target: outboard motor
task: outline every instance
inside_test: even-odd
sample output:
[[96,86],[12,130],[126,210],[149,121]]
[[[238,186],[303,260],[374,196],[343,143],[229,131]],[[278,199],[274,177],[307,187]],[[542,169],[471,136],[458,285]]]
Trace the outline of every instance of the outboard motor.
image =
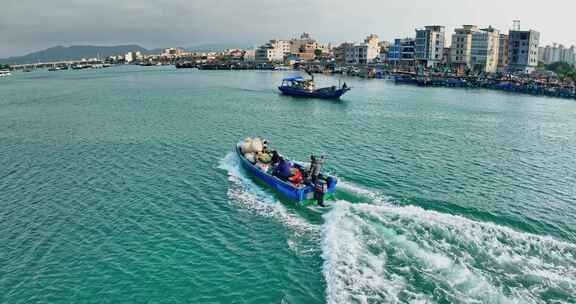
[[321,179],[318,179],[315,184],[314,195],[314,199],[317,201],[319,206],[324,207],[325,207],[324,202],[324,195],[327,191],[328,188],[325,180]]

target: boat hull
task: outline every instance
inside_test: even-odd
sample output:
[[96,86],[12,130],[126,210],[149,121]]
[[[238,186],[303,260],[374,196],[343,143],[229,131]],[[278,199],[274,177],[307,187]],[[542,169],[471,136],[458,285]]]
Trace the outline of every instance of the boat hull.
[[[255,178],[266,184],[286,198],[299,204],[304,206],[309,205],[315,205],[319,203],[314,198],[314,185],[308,185],[302,188],[297,188],[291,184],[261,170],[246,159],[240,150],[240,148],[237,144],[236,149],[236,153],[240,160],[241,166]],[[328,185],[328,189],[324,195],[324,200],[330,200],[334,194],[337,182],[335,178],[332,178],[332,183]]]
[[351,90],[348,88],[344,88],[333,90],[329,88],[325,88],[312,91],[305,90],[293,88],[288,86],[281,86],[277,88],[285,95],[301,97],[315,98],[330,99],[338,99],[348,91]]

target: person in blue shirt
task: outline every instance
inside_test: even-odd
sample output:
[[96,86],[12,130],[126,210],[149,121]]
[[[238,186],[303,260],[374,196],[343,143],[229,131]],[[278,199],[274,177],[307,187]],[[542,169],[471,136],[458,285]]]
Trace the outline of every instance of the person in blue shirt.
[[291,172],[291,164],[282,157],[279,157],[278,165],[277,166],[275,171],[275,175],[282,179],[287,179],[292,175]]

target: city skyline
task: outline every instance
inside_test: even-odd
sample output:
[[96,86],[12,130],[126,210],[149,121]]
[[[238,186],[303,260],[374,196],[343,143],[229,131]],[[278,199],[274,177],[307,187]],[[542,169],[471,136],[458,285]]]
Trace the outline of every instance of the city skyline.
[[145,2],[126,0],[119,3],[109,0],[105,0],[95,3],[79,0],[74,1],[56,0],[45,5],[32,0],[15,1],[9,0],[3,7],[4,15],[0,23],[0,58],[21,55],[58,45],[110,45],[135,43],[147,48],[178,46],[187,47],[202,44],[225,43],[257,46],[271,38],[291,38],[308,31],[321,42],[338,44],[345,41],[361,41],[367,34],[374,33],[384,40],[414,36],[415,28],[433,24],[446,26],[446,32],[451,34],[454,29],[464,24],[474,24],[482,27],[491,25],[505,32],[512,28],[512,20],[521,20],[522,29],[536,29],[542,34],[541,47],[555,42],[569,46],[576,42],[572,40],[569,30],[560,20],[569,18],[569,13],[576,5],[555,0],[550,0],[547,7],[530,7],[521,1],[514,0],[503,3],[493,0],[484,1],[481,7],[471,0],[459,1],[451,0],[438,4],[414,0],[403,1],[402,6],[369,0],[352,6],[345,1],[272,1],[256,0],[247,5],[229,1],[212,2],[205,0],[197,0],[191,3],[181,0],[162,1],[158,0]]

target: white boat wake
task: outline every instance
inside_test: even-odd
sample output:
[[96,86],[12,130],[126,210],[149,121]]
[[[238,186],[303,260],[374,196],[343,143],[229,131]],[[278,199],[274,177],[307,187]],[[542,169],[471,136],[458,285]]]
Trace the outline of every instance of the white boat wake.
[[496,224],[475,221],[459,216],[455,216],[411,206],[395,206],[382,199],[378,199],[378,194],[352,185],[347,185],[375,200],[370,204],[353,204],[340,200],[331,212],[325,215],[326,222],[322,230],[322,255],[324,259],[324,274],[327,284],[327,303],[435,303],[442,300],[452,303],[569,303],[576,303],[576,245],[559,241],[552,238],[519,232]]
[[239,204],[244,208],[264,217],[268,217],[273,218],[292,230],[295,234],[295,239],[288,240],[289,247],[298,253],[306,254],[310,252],[310,248],[299,248],[297,239],[305,235],[309,238],[320,239],[320,226],[308,222],[299,216],[290,212],[283,204],[274,197],[274,195],[263,190],[261,186],[256,185],[253,180],[240,171],[240,161],[234,153],[229,153],[220,162],[218,168],[222,169],[228,172],[228,178],[230,182],[230,186],[228,191],[229,201],[235,204]]
[[[380,193],[341,180],[337,186],[342,190],[363,197],[366,202],[354,204],[346,201],[337,201],[329,212],[324,215],[325,222],[322,226],[311,224],[298,215],[290,212],[285,206],[240,172],[238,160],[231,152],[221,162],[219,167],[227,171],[231,184],[228,193],[230,200],[262,216],[274,218],[294,231],[296,235],[317,238],[321,241],[321,255],[324,260],[323,271],[327,286],[326,295],[328,303],[435,303],[439,302],[466,303],[576,303],[576,245],[564,242],[548,237],[519,232],[510,228],[486,222],[482,222],[412,206],[396,206]],[[297,253],[302,250],[292,238],[287,244]],[[306,247],[304,251],[319,251]]]

